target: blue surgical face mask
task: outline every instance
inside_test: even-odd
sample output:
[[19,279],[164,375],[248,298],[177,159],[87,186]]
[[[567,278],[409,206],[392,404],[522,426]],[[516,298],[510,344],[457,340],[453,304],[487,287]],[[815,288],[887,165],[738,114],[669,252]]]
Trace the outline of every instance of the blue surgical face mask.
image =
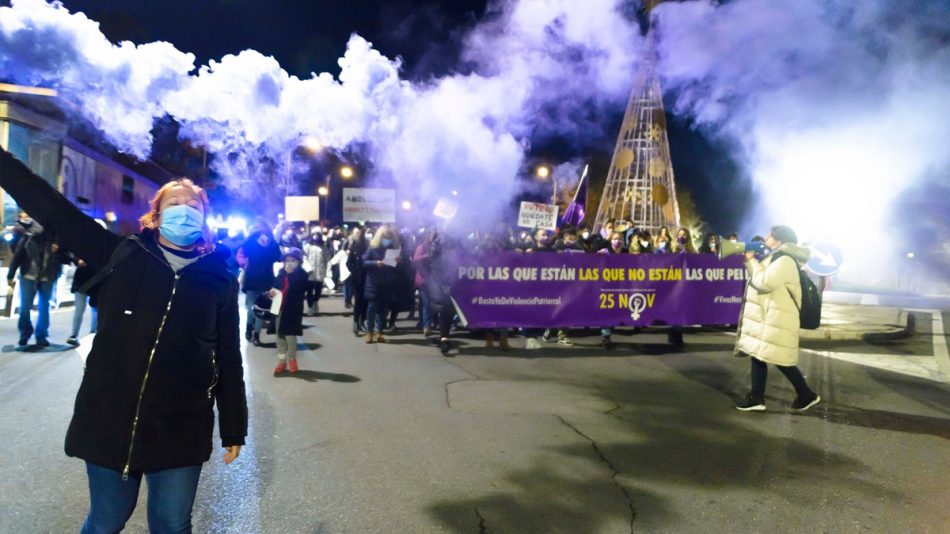
[[388,248],[393,244],[393,240],[391,239],[383,239],[382,238],[381,243],[383,247]]
[[164,209],[161,214],[161,224],[159,228],[161,236],[177,246],[186,247],[195,244],[201,236],[204,222],[202,212],[188,205],[176,205]]

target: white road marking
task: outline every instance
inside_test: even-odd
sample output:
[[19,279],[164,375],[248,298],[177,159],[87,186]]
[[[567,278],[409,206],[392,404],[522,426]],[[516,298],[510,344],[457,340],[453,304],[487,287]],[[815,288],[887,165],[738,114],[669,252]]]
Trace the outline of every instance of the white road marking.
[[945,381],[950,381],[950,352],[947,344],[942,315],[942,311],[937,309],[910,309],[906,311],[926,313],[930,314],[932,318],[932,331],[934,355],[938,368],[943,374]]
[[805,349],[801,351],[839,360],[939,382],[950,383],[950,353],[948,349],[941,311],[934,309],[907,309],[908,312],[917,312],[930,314],[932,318],[933,356],[915,356],[880,354],[853,353]]

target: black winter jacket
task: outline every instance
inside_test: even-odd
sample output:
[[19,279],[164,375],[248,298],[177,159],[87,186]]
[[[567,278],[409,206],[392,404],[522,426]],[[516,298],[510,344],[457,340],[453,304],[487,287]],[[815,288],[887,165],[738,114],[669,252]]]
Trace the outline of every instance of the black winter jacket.
[[365,272],[364,297],[370,301],[375,300],[387,302],[392,304],[398,302],[400,284],[404,277],[401,273],[401,268],[406,262],[402,262],[396,267],[387,265],[379,266],[376,262],[385,259],[386,249],[382,248],[370,248],[363,257],[362,266]]
[[61,248],[55,253],[52,249],[53,241],[47,236],[48,230],[41,234],[25,236],[18,241],[8,273],[8,279],[12,281],[18,269],[22,275],[30,272],[33,266],[37,266],[38,280],[55,282],[61,276],[63,263],[69,263],[69,257]]
[[280,270],[275,280],[273,287],[279,291],[283,289],[284,281],[289,278],[288,290],[283,298],[277,334],[281,336],[302,336],[303,304],[308,283],[308,275],[303,269],[298,267],[294,272],[288,275],[285,269]]
[[205,255],[176,274],[165,260],[150,230],[127,240],[106,231],[8,153],[0,151],[0,184],[21,206],[53,229],[63,246],[85,260],[97,272],[108,264],[110,257],[120,245],[131,250],[98,286],[99,325],[77,397],[65,444],[66,454],[118,471],[147,472],[200,464],[208,460],[212,449],[213,407],[216,401],[223,446],[244,444],[248,419],[239,340],[237,282],[226,270],[226,248]]
[[267,247],[263,247],[257,242],[261,234],[257,232],[249,236],[242,247],[243,253],[246,259],[245,271],[242,290],[246,292],[250,290],[255,291],[266,291],[270,289],[274,281],[274,263],[281,260],[281,252],[275,241],[271,238]]

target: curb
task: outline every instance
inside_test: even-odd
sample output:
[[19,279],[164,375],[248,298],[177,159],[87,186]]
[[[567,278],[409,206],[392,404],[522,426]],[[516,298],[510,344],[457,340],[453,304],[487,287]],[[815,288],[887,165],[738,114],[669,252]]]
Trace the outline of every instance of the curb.
[[912,313],[907,313],[907,324],[902,328],[895,327],[873,331],[842,331],[829,328],[821,328],[814,330],[800,330],[800,339],[812,341],[863,341],[871,343],[878,343],[906,339],[916,334],[916,316]]

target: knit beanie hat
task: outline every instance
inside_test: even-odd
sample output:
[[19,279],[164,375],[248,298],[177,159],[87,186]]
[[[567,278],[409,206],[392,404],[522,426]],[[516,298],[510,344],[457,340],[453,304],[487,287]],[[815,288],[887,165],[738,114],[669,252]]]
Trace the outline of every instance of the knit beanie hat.
[[771,228],[771,236],[775,239],[784,243],[798,244],[797,236],[791,228],[787,226],[779,225]]

